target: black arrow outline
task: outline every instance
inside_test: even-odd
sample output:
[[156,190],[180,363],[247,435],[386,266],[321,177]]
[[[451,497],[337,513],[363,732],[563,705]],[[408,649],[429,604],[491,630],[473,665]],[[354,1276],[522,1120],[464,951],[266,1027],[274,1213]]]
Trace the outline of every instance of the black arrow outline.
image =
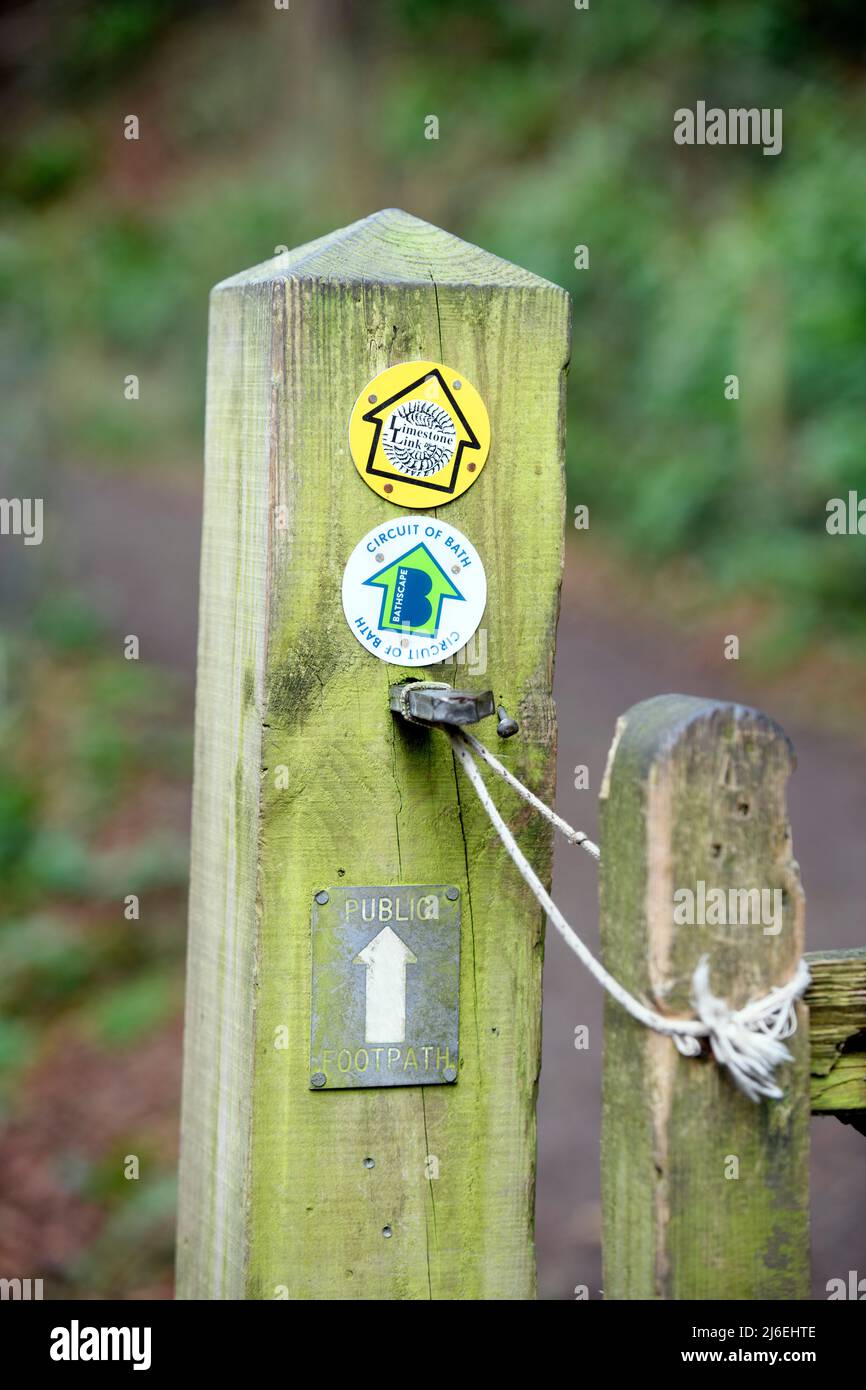
[[[370,451],[365,469],[366,473],[406,484],[448,494],[453,494],[456,484],[464,448],[481,449],[480,443],[438,368],[434,367],[384,402],[376,404],[374,408],[362,416],[362,421],[374,424],[375,430]],[[459,442],[451,469],[451,476],[448,486],[408,477],[396,470],[389,472],[373,466],[377,451],[384,422],[377,416],[405,396],[427,382],[432,377],[437,378],[448,400],[469,438]]]

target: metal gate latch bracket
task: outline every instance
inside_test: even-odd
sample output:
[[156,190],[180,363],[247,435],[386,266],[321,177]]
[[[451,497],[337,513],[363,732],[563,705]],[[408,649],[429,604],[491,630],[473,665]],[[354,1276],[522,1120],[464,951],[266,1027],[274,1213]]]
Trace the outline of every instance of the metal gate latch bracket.
[[446,683],[421,681],[406,681],[391,686],[389,692],[389,706],[392,711],[399,714],[409,722],[428,725],[447,724],[460,726],[475,723],[496,713],[500,719],[496,730],[501,738],[510,737],[518,732],[519,725],[506,712],[502,706],[497,707],[492,690],[476,691],[457,690]]

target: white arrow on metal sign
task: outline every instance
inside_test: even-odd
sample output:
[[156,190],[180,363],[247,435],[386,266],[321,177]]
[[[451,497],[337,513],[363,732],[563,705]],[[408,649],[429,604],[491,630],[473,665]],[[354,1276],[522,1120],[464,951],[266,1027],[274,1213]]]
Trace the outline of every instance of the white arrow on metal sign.
[[417,963],[417,958],[411,950],[391,928],[385,926],[355,958],[355,963],[366,967],[366,1009],[365,1042],[370,1043],[401,1043],[405,1040],[406,1026],[406,967]]
[[315,890],[311,915],[311,1006],[309,1088],[315,1091],[360,1087],[390,1087],[456,1083],[459,1075],[460,891],[456,884],[331,885]]

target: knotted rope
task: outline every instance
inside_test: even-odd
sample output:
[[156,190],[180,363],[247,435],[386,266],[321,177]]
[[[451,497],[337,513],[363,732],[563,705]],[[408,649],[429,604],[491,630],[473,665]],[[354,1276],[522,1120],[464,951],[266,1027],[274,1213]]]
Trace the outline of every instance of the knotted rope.
[[782,1098],[783,1093],[773,1078],[776,1066],[793,1059],[784,1042],[798,1027],[794,1003],[807,989],[811,977],[805,961],[801,959],[791,980],[737,1010],[732,1010],[725,1001],[711,994],[709,979],[709,957],[702,957],[693,974],[691,999],[697,1018],[689,1020],[666,1017],[638,1000],[607,971],[564,918],[522,852],[495,805],[476,763],[474,753],[562,833],[570,843],[578,845],[598,861],[600,850],[584,833],[575,830],[531,792],[475,737],[455,725],[441,724],[456,757],[469,779],[512,861],[561,936],[600,984],[635,1020],[671,1038],[682,1055],[694,1057],[702,1052],[701,1039],[707,1039],[717,1063],[727,1068],[737,1086],[753,1101]]

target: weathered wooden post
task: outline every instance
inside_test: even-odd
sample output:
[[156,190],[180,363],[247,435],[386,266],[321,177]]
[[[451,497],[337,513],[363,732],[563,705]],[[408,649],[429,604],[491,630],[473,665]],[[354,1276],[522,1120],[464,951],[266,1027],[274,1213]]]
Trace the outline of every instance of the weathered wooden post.
[[[388,707],[389,684],[408,675],[490,687],[522,727],[502,755],[544,796],[553,793],[555,740],[551,677],[562,556],[564,382],[569,350],[569,301],[564,291],[404,213],[389,209],[218,285],[211,306],[178,1265],[179,1295],[196,1298],[529,1298],[534,1292],[535,1091],[540,1059],[541,914],[459,776],[443,735],[395,720]],[[472,383],[490,416],[490,460],[474,482],[470,461],[459,487],[426,515],[442,529],[459,528],[486,567],[486,671],[470,666],[400,669],[365,647],[341,608],[341,584],[351,552],[368,531],[404,520],[385,466],[371,479],[349,455],[348,420],[362,392],[360,423],[375,428],[373,377],[396,364],[435,362],[460,375],[438,378],[455,419]],[[360,1047],[343,1047],[341,1028],[357,1043],[358,990],[340,992],[345,978],[361,981],[372,955],[315,956],[345,943],[352,900],[379,912],[391,886],[399,917],[401,885],[420,886],[460,922],[458,1053],[428,1086],[394,1078],[391,1052],[411,1068],[413,1048],[378,1049],[390,1085],[372,1075],[377,1030],[410,1028],[412,1019],[361,1024]],[[549,874],[550,836],[507,793],[502,803],[534,863]],[[418,923],[404,929],[404,1014],[425,972]],[[457,563],[436,579],[456,610],[462,571]],[[311,1049],[311,950],[320,1000]],[[392,619],[408,592],[399,566],[397,591],[387,590]],[[444,978],[456,960],[440,934]],[[477,430],[459,434],[471,451]],[[393,450],[394,470],[410,466]]]
[[811,1108],[813,1114],[836,1115],[866,1134],[866,951],[860,948],[816,952],[807,954],[812,980],[806,999],[810,1012]]
[[[803,949],[804,903],[786,812],[785,789],[794,756],[785,734],[768,717],[740,706],[681,696],[664,696],[635,705],[619,722],[602,788],[601,883],[602,942],[605,965],[629,990],[674,1015],[691,1016],[691,977],[701,955],[709,955],[711,991],[736,1008],[792,977]],[[808,1297],[808,1192],[809,1040],[805,1009],[800,1005],[798,1031],[787,1041],[794,1060],[779,1070],[785,1099],[754,1103],[734,1088],[729,1076],[711,1061],[679,1057],[673,1042],[633,1021],[615,1002],[605,1002],[602,1158],[604,1294],[613,1299],[796,1299]],[[742,890],[760,890],[778,897],[744,899]]]

